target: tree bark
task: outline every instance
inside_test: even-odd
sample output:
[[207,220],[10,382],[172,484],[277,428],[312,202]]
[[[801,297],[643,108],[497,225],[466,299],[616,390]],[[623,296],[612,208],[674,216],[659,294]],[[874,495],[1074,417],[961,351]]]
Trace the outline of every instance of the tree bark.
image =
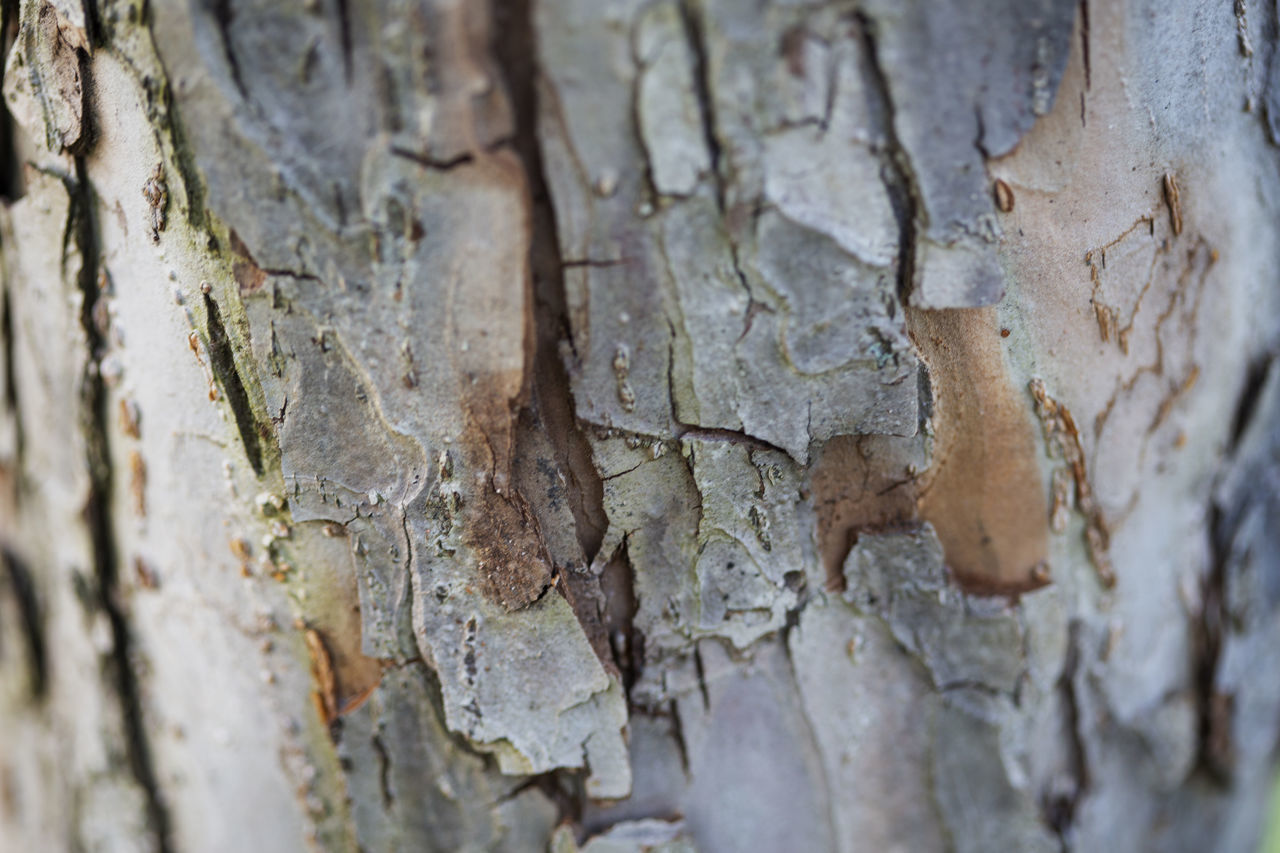
[[0,370],[0,836],[16,849],[665,851],[886,850],[1252,850],[1261,834],[1280,730],[1280,304],[1280,69],[1276,4],[1259,0],[864,0],[744,4],[727,0],[465,0],[148,3],[138,0],[15,0],[4,5]]

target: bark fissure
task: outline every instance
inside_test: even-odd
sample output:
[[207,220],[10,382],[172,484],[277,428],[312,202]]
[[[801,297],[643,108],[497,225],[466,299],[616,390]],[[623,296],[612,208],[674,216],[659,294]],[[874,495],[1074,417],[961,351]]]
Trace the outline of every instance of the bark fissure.
[[230,339],[225,329],[219,307],[210,294],[204,294],[210,365],[225,394],[248,459],[256,475],[262,476],[264,472],[264,455],[260,433],[270,434],[258,422],[250,403],[248,393],[239,372]]
[[395,798],[390,779],[391,769],[391,757],[383,741],[381,734],[375,733],[370,740],[379,761],[379,779],[384,808],[388,813],[394,808]]
[[349,85],[352,79],[353,63],[352,21],[350,10],[349,0],[335,0],[336,14],[340,40],[344,75],[345,79]]
[[1234,524],[1217,504],[1211,507],[1208,529],[1210,561],[1209,570],[1202,582],[1200,617],[1193,623],[1194,648],[1196,657],[1194,673],[1198,720],[1198,764],[1214,782],[1224,786],[1230,784],[1232,773],[1231,696],[1220,692],[1217,686],[1217,677],[1229,619],[1227,596],[1227,574],[1235,535]]
[[1231,423],[1229,450],[1234,450],[1238,445],[1245,431],[1251,422],[1261,399],[1261,394],[1275,356],[1272,355],[1256,361],[1248,367],[1243,388],[1238,399]]
[[210,9],[217,27],[221,35],[224,54],[228,67],[230,77],[239,94],[246,104],[251,104],[248,90],[244,83],[242,72],[231,38],[231,28],[235,14],[231,0],[215,0]]
[[[20,197],[22,188],[21,165],[16,149],[14,135],[14,118],[0,100],[0,197],[11,202]],[[9,53],[9,40],[6,36],[11,15],[0,13],[0,60]],[[4,80],[0,61],[0,81]],[[5,9],[12,4],[5,3]]]
[[627,535],[622,541],[602,571],[600,581],[605,598],[605,610],[603,620],[609,633],[610,644],[627,696],[628,706],[633,707],[631,689],[642,672],[644,641],[643,634],[635,627],[635,617],[638,610],[635,581],[635,571],[628,552]]
[[1064,849],[1070,849],[1067,839],[1075,820],[1078,805],[1088,788],[1089,778],[1085,740],[1088,734],[1084,731],[1077,684],[1081,669],[1081,637],[1083,626],[1079,620],[1073,620],[1069,626],[1066,654],[1057,688],[1065,715],[1064,725],[1066,742],[1066,777],[1042,793],[1041,811],[1046,823],[1060,839]]
[[447,171],[474,162],[475,156],[470,152],[464,152],[454,157],[446,159],[433,158],[420,152],[393,145],[389,150],[391,154],[411,161],[430,169],[438,171]]
[[672,700],[667,705],[667,712],[672,722],[671,729],[672,736],[678,751],[682,770],[687,779],[690,775],[691,769],[689,749],[676,701]]
[[[1079,6],[1080,12],[1080,28],[1081,50],[1084,78],[1084,87],[1086,91],[1091,89],[1090,29],[1089,0],[1080,0]],[[1081,96],[1083,105],[1084,92]]]
[[31,675],[31,694],[37,701],[45,697],[47,681],[47,654],[43,627],[44,621],[35,583],[30,571],[15,552],[3,547],[0,551],[0,559],[8,579],[8,584],[17,605],[21,622],[21,632],[25,640]]
[[[672,422],[674,426],[673,437],[676,441],[691,439],[718,441],[743,444],[755,449],[769,450],[790,456],[786,450],[764,439],[759,438],[745,431],[714,427],[705,427],[685,422],[679,418],[675,392],[676,385],[675,374],[675,366],[677,362],[675,344],[679,337],[674,322],[668,319],[667,324],[669,329],[667,371],[667,388]],[[640,434],[645,438],[661,440],[660,436]],[[809,429],[807,432],[812,442],[812,433]]]
[[726,202],[725,180],[722,171],[722,149],[716,132],[717,124],[711,84],[707,44],[702,22],[695,6],[698,0],[680,0],[679,10],[686,37],[694,58],[693,74],[694,94],[698,102],[700,120],[704,139],[708,152],[718,207],[721,213],[725,212]]
[[76,175],[69,188],[72,194],[72,233],[68,236],[75,241],[83,261],[78,284],[81,294],[80,326],[86,340],[89,357],[81,379],[82,421],[90,485],[83,516],[91,539],[98,605],[107,617],[111,636],[111,650],[108,664],[120,704],[125,747],[131,771],[146,799],[146,817],[158,852],[170,853],[170,819],[159,788],[142,706],[141,686],[132,665],[132,639],[128,618],[121,601],[118,554],[112,505],[114,476],[109,435],[111,420],[109,395],[100,364],[109,344],[95,319],[96,302],[102,295],[98,280],[98,237],[94,219],[95,201],[83,157],[76,158]]
[[[206,208],[205,188],[187,132],[180,113],[173,103],[173,92],[167,82],[171,78],[166,69],[162,97],[164,104],[168,130],[173,147],[173,165],[179,174],[182,191],[185,196],[185,204],[181,206],[188,224],[196,231],[207,231],[209,223]],[[212,232],[208,232],[209,249],[216,250],[216,241]]]
[[704,710],[709,710],[711,705],[705,669],[700,649],[696,644],[693,649],[693,659],[695,670],[698,690],[700,695]]
[[592,461],[590,444],[578,418],[567,370],[560,354],[562,342],[572,340],[563,271],[566,265],[561,253],[556,217],[545,175],[541,145],[537,135],[539,70],[535,56],[536,42],[530,0],[515,0],[500,5],[498,12],[505,16],[493,52],[510,96],[515,119],[515,132],[512,144],[523,165],[531,197],[532,237],[530,243],[530,266],[533,278],[535,351],[532,372],[537,421],[545,427],[556,453],[557,461],[568,482],[568,503],[575,522],[576,533],[588,565],[596,558],[608,523],[604,512],[603,483]]
[[876,147],[881,163],[881,173],[898,227],[897,294],[904,307],[909,311],[914,269],[917,234],[922,225],[920,219],[922,214],[916,180],[907,151],[899,139],[893,121],[893,102],[887,78],[880,64],[875,34],[876,21],[863,14],[857,14],[855,18],[864,49],[860,54],[860,70],[869,95],[871,113],[883,136],[883,144]]
[[[13,476],[20,481],[22,475],[25,440],[22,420],[19,416],[20,406],[15,356],[15,344],[12,303],[10,292],[6,287],[0,297],[0,336],[4,336],[2,342],[5,373],[5,404],[8,410],[13,416],[14,442]],[[15,496],[20,495],[22,489],[15,487],[14,492]]]

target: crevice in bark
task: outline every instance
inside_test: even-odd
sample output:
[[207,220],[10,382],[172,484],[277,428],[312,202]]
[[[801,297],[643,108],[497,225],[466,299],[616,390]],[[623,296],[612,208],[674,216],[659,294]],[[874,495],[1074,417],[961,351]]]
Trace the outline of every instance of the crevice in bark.
[[[195,231],[207,231],[209,223],[205,206],[205,187],[197,164],[194,152],[179,111],[174,101],[172,89],[168,84],[169,75],[166,69],[166,80],[162,94],[168,119],[167,126],[173,145],[173,163],[180,177],[187,204],[183,205],[187,222]],[[216,250],[216,241],[212,231],[208,231],[211,250]],[[157,51],[156,62],[161,61]]]
[[76,157],[72,199],[72,233],[67,236],[76,242],[82,261],[78,284],[82,296],[80,322],[89,353],[81,384],[81,416],[91,488],[82,515],[91,538],[97,591],[97,605],[107,617],[113,644],[108,664],[120,704],[126,751],[133,776],[144,794],[147,820],[158,852],[170,853],[170,819],[159,788],[144,720],[140,685],[131,663],[132,641],[126,614],[120,600],[118,557],[112,513],[114,470],[111,462],[109,393],[101,372],[101,361],[108,346],[104,331],[94,319],[96,304],[101,294],[98,282],[98,244],[93,195],[83,157]]
[[[18,395],[15,343],[10,290],[6,287],[0,295],[0,334],[3,338],[0,344],[3,348],[5,375],[5,406],[13,416],[14,440],[14,455],[12,476],[16,479],[22,477],[25,440],[22,420],[20,416],[20,403]],[[21,492],[20,488],[15,488],[14,494],[20,496]]]
[[668,712],[672,721],[671,730],[672,736],[680,755],[681,766],[686,778],[690,778],[690,760],[688,746],[684,733],[683,727],[676,701],[672,700],[668,704]]
[[375,733],[371,740],[373,748],[378,757],[380,763],[379,776],[384,808],[386,812],[390,813],[394,806],[395,797],[390,782],[391,757],[379,733]]
[[[15,123],[7,108],[0,103],[0,198],[8,202],[14,202],[23,195],[21,164],[17,154],[14,136]],[[5,55],[8,51],[7,43],[2,49]]]
[[1066,776],[1042,792],[1040,806],[1045,822],[1059,838],[1064,849],[1069,849],[1068,836],[1074,823],[1079,802],[1090,784],[1079,700],[1076,683],[1080,670],[1081,655],[1080,650],[1082,623],[1073,619],[1068,628],[1068,640],[1066,654],[1057,689],[1065,713],[1064,728],[1067,752]]
[[706,441],[721,441],[746,445],[752,449],[773,451],[785,455],[790,455],[783,448],[745,432],[720,428],[701,427],[683,423],[676,419],[676,424],[681,428],[676,437],[680,439],[696,439]]
[[[16,124],[4,101],[0,98],[0,198],[11,202],[20,198],[23,193],[22,170],[17,153],[15,141]],[[17,0],[0,0],[0,83],[2,83],[4,66],[17,35],[18,5]]]
[[208,8],[213,17],[214,22],[221,37],[224,54],[231,79],[237,91],[247,106],[251,106],[248,92],[244,84],[243,77],[231,38],[230,30],[234,17],[233,5],[231,0],[214,0]]
[[335,0],[338,28],[343,60],[344,78],[349,85],[352,79],[353,59],[352,26],[349,4],[348,0]]
[[[722,441],[743,444],[755,449],[773,451],[789,456],[788,451],[776,445],[748,433],[744,430],[733,430],[725,428],[707,427],[686,423],[679,418],[675,392],[675,368],[676,362],[675,341],[679,335],[672,320],[668,317],[667,322],[670,334],[668,341],[667,386],[672,425],[674,425],[673,438],[677,441],[688,438],[709,441]],[[645,438],[661,440],[658,436],[645,436]],[[798,458],[797,463],[804,464]]]
[[554,207],[544,174],[543,157],[537,131],[539,71],[535,54],[537,43],[530,0],[510,0],[498,4],[494,53],[513,105],[516,132],[511,144],[522,161],[530,188],[532,226],[530,264],[532,274],[536,346],[533,369],[533,391],[537,414],[555,450],[559,466],[568,481],[567,495],[578,539],[588,564],[597,556],[608,522],[603,509],[603,484],[593,464],[590,445],[577,416],[568,374],[560,354],[561,342],[571,340],[559,237]]
[[[694,58],[693,72],[694,94],[697,100],[704,142],[709,157],[717,207],[728,228],[728,247],[734,275],[749,301],[739,342],[748,334],[755,316],[762,311],[773,311],[768,306],[757,301],[743,268],[738,240],[734,238],[734,233],[754,234],[754,222],[763,209],[757,205],[751,207],[749,215],[752,225],[741,230],[733,226],[734,221],[747,219],[738,208],[727,216],[729,180],[725,173],[725,157],[718,133],[718,122],[712,85],[707,35],[702,17],[703,11],[701,0],[680,0],[679,9],[686,38]],[[676,409],[672,400],[672,417],[676,420]],[[673,352],[671,364],[675,364]]]
[[457,167],[474,162],[475,158],[471,152],[465,152],[449,159],[433,158],[416,151],[393,145],[389,150],[392,155],[409,160],[427,168],[438,171],[448,171]]
[[905,309],[908,305],[913,283],[917,236],[922,217],[917,184],[908,153],[898,137],[893,122],[893,101],[888,82],[879,61],[875,33],[876,21],[861,13],[854,16],[863,48],[860,55],[860,70],[866,87],[871,115],[883,135],[883,144],[875,146],[881,162],[882,175],[898,227],[899,238],[897,294]]
[[22,633],[26,641],[31,675],[31,694],[37,700],[42,699],[46,693],[47,677],[47,660],[42,615],[34,581],[27,567],[14,552],[4,547],[0,552],[0,560],[8,578],[8,582],[19,611]]
[[1274,357],[1270,355],[1249,365],[1243,387],[1233,414],[1228,453],[1234,451],[1253,418]]
[[699,646],[695,644],[693,650],[693,659],[699,692],[703,705],[704,710],[709,710],[710,706],[709,690],[707,685],[704,666],[701,653]]
[[619,671],[630,704],[630,690],[643,670],[644,650],[644,636],[634,627],[634,619],[639,606],[635,593],[635,572],[629,556],[626,536],[602,571],[600,579],[601,590],[604,595],[605,609],[603,617],[614,659]]
[[1217,784],[1230,784],[1233,764],[1231,729],[1231,706],[1234,698],[1217,690],[1216,678],[1223,649],[1229,616],[1226,599],[1227,574],[1235,531],[1233,521],[1217,504],[1211,506],[1208,527],[1210,554],[1209,570],[1203,581],[1200,617],[1192,624],[1195,655],[1195,690],[1199,723],[1198,734],[1198,768]]
[[[1091,87],[1090,31],[1089,0],[1080,0],[1079,6],[1080,12],[1080,31],[1084,80],[1084,87],[1087,92]],[[1082,104],[1084,95],[1082,92]]]
[[723,214],[726,206],[726,190],[722,167],[722,151],[716,131],[717,123],[710,81],[710,72],[706,39],[703,24],[695,7],[697,0],[680,0],[679,9],[687,40],[694,57],[693,75],[694,79],[694,93],[697,100],[704,139],[708,151],[719,211]]
[[206,293],[203,298],[206,311],[206,330],[208,338],[208,348],[211,367],[226,396],[249,461],[256,475],[263,476],[264,464],[260,432],[271,433],[260,426],[253,412],[245,386],[237,367],[234,353],[223,323],[220,310],[210,294]]
[[641,195],[641,203],[656,207],[661,197],[656,185],[654,175],[654,165],[645,143],[640,107],[641,101],[641,88],[649,66],[642,62],[642,57],[632,56],[637,70],[631,81],[627,117],[632,138],[642,155],[640,159]]

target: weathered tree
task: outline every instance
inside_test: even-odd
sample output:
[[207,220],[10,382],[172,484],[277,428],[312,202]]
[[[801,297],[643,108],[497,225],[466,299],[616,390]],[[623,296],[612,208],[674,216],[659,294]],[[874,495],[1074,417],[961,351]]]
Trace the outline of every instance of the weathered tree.
[[209,0],[11,0],[5,3],[0,450],[0,847],[18,850],[941,850],[1251,850],[1263,821],[1280,720],[1280,69],[1277,6],[1268,0],[736,0]]

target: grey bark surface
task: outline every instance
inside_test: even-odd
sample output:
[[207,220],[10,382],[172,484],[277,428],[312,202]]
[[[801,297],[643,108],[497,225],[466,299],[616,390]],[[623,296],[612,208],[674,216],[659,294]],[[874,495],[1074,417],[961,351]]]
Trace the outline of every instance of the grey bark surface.
[[19,0],[3,4],[5,125],[0,178],[0,840],[16,849],[477,851],[1252,850],[1260,833],[1280,735],[1280,286],[1280,21],[1270,1],[772,0],[494,0],[168,3]]

